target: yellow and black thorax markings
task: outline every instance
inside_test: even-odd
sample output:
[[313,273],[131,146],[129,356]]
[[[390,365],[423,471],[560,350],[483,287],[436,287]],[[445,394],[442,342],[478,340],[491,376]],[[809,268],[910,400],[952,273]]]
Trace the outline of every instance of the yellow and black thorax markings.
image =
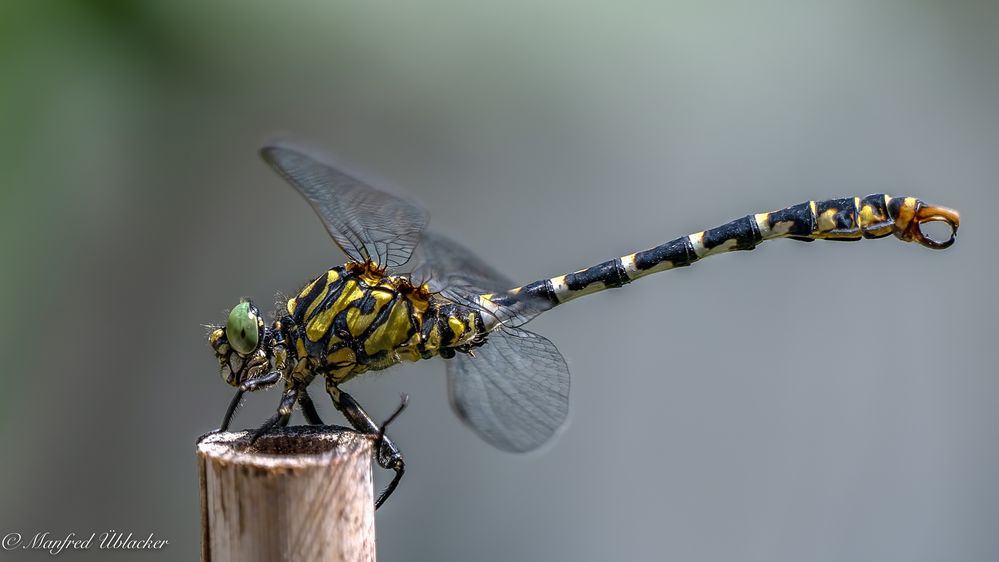
[[310,369],[331,376],[338,384],[366,371],[382,369],[404,360],[412,361],[437,355],[444,348],[461,346],[475,335],[476,316],[442,301],[423,285],[413,285],[406,276],[384,275],[380,270],[351,262],[329,270],[306,285],[286,306],[291,322],[288,337],[298,359],[309,361]]
[[[904,240],[914,240],[925,244],[925,240],[912,233],[922,209],[931,209],[922,202],[912,197],[892,197],[883,193],[866,196],[806,202],[776,211],[745,216],[720,226],[675,239],[650,249],[607,261],[567,275],[536,281],[502,294],[487,294],[480,297],[481,307],[498,311],[494,316],[502,321],[502,308],[512,305],[519,300],[529,299],[546,309],[585,295],[620,286],[647,275],[674,268],[687,266],[707,256],[742,250],[750,250],[763,241],[776,238],[789,238],[805,241],[824,239],[849,241],[895,235]],[[956,212],[953,217],[936,220],[956,221]],[[487,318],[487,329],[496,322]]]

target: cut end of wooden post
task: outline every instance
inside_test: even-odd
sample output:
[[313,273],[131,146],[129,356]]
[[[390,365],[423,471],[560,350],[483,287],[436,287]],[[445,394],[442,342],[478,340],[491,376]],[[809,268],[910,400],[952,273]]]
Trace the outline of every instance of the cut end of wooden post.
[[210,433],[200,438],[197,447],[202,502],[202,560],[211,562],[292,560],[306,562],[331,561],[371,561],[375,560],[373,482],[371,464],[373,439],[350,429],[333,426],[294,426],[274,430],[260,437],[253,446],[249,445],[252,431]]

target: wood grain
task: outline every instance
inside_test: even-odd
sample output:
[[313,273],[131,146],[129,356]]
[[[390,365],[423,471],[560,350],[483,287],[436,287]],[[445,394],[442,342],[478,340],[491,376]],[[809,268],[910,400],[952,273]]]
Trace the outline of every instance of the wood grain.
[[202,560],[206,562],[242,561],[354,562],[375,561],[374,507],[371,459],[372,438],[349,429],[332,426],[297,426],[275,430],[263,436],[249,449],[249,432],[211,433],[199,439],[197,448],[201,493],[202,530]]

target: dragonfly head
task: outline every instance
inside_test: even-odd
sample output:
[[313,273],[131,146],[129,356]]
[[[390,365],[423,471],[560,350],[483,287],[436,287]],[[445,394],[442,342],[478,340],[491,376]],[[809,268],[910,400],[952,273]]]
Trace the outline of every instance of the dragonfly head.
[[243,299],[231,310],[225,327],[215,327],[208,335],[209,342],[215,352],[220,365],[221,375],[227,384],[237,386],[248,379],[262,372],[269,367],[269,359],[262,343],[264,339],[264,323],[257,309],[249,299]]

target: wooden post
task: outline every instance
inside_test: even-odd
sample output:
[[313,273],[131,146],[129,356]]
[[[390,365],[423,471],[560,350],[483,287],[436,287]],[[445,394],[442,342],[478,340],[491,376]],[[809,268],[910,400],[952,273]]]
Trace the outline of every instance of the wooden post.
[[199,439],[197,447],[201,494],[202,530],[202,558],[204,562],[255,561],[338,562],[375,561],[374,506],[372,472],[372,439],[351,429],[329,426],[300,426],[276,429],[261,437],[252,448],[248,447],[249,432],[210,433]]

